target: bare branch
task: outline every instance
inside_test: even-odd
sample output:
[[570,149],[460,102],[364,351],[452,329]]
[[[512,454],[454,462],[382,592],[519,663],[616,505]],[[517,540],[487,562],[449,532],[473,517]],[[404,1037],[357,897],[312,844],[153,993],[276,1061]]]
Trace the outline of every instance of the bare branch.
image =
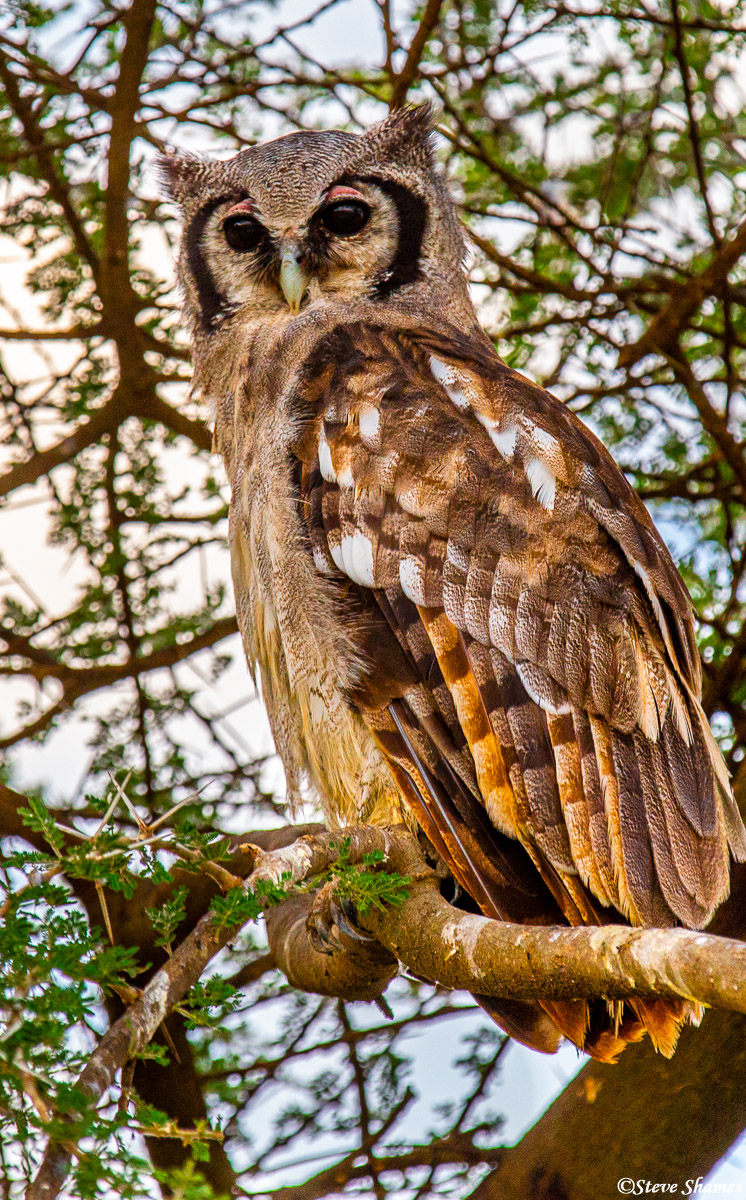
[[736,441],[728,427],[727,419],[713,407],[702,384],[697,378],[682,352],[675,357],[666,356],[677,380],[681,383],[698,412],[703,427],[714,442],[723,458],[733,472],[742,496],[746,498],[746,462],[743,445]]
[[428,40],[438,22],[443,0],[427,0],[421,20],[409,48],[403,68],[396,76],[390,102],[391,110],[399,108],[406,104],[407,93],[419,74],[421,60]]
[[635,342],[623,347],[618,354],[618,367],[629,369],[648,353],[674,354],[680,334],[688,325],[691,318],[708,296],[721,294],[727,283],[728,275],[746,250],[746,220],[730,240],[722,243],[706,268],[684,284],[670,283],[670,297],[653,318],[640,338]]
[[62,210],[73,238],[76,248],[89,267],[95,280],[99,273],[99,262],[86,233],[83,223],[71,200],[68,189],[59,176],[52,154],[46,146],[44,134],[38,123],[37,115],[29,99],[22,94],[18,76],[10,68],[12,61],[6,54],[4,50],[0,50],[0,77],[10,103],[23,128],[28,145],[48,185],[50,194]]

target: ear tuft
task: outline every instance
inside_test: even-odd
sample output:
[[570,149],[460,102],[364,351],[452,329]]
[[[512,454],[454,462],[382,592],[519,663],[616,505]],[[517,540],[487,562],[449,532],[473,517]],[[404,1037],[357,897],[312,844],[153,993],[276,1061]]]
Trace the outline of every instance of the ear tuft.
[[390,119],[399,119],[404,127],[408,129],[412,134],[427,138],[433,132],[434,118],[433,106],[429,100],[417,105],[413,105],[394,111]]
[[194,192],[196,183],[200,175],[204,174],[205,166],[201,160],[194,156],[180,152],[159,155],[156,166],[159,180],[166,195],[181,205]]
[[372,127],[363,137],[375,143],[378,150],[397,157],[412,156],[431,162],[433,157],[433,132],[434,116],[431,104],[427,102],[420,105],[395,110],[382,121]]

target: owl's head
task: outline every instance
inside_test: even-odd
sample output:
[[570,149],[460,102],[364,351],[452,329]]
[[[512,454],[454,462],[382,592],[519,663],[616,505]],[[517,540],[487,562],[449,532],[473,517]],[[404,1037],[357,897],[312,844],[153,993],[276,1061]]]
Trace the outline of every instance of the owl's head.
[[210,336],[228,322],[288,319],[312,306],[366,298],[382,305],[401,299],[415,304],[426,296],[431,304],[452,309],[453,315],[469,303],[464,268],[464,237],[445,184],[433,158],[431,115],[428,107],[398,111],[360,136],[342,132],[298,132],[241,152],[226,162],[175,155],[161,159],[161,172],[169,192],[183,209],[184,225],[179,271],[189,317],[197,334]]

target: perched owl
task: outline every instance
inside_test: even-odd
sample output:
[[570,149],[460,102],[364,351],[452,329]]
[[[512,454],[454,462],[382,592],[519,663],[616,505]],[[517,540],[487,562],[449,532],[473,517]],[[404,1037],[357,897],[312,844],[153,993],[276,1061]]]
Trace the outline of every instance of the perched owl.
[[[290,795],[316,794],[331,824],[404,822],[420,827],[462,888],[489,917],[525,923],[605,923],[623,918],[635,925],[704,927],[729,890],[729,855],[746,858],[746,837],[723,763],[700,704],[701,673],[689,596],[646,510],[600,442],[558,399],[503,363],[479,325],[466,284],[464,233],[433,155],[430,114],[422,108],[396,113],[361,135],[301,131],[244,151],[225,163],[167,156],[162,173],[185,218],[179,270],[194,350],[195,388],[214,408],[215,438],[232,486],[230,542],[238,618],[249,662],[258,672]],[[699,1015],[695,1006],[669,1002],[494,1003],[487,1005],[507,1032],[537,1049],[555,1050],[562,1035],[607,1062],[647,1029],[660,1049],[671,1054],[682,1020]]]

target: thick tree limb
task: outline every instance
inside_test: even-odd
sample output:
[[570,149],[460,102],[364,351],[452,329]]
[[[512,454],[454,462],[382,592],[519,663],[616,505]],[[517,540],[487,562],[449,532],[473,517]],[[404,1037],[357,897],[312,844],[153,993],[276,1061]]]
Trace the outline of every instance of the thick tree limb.
[[746,944],[686,930],[641,930],[620,926],[553,928],[504,924],[471,914],[457,914],[432,887],[417,890],[398,913],[373,914],[365,921],[381,940],[411,971],[448,987],[464,988],[477,993],[524,1000],[585,998],[684,997],[708,1005],[746,1012]]
[[124,287],[126,298],[138,308],[139,303],[130,278],[128,259],[130,229],[127,217],[127,204],[130,193],[130,148],[136,133],[136,118],[140,104],[139,88],[148,62],[148,52],[156,11],[156,0],[134,0],[123,13],[122,26],[126,34],[126,41],[121,54],[116,91],[111,104],[111,126],[110,139],[113,150],[108,157],[108,178],[105,196],[105,227],[102,283],[105,303],[114,299],[109,293],[112,286]]
[[[678,1185],[677,1195],[690,1194],[698,1177],[707,1175],[746,1125],[746,1017],[736,1013],[710,1012],[700,1029],[684,1028],[675,1056],[670,1061],[655,1053],[649,1041],[628,1047],[616,1066],[589,1062],[515,1147],[505,1149],[498,1167],[477,1186],[469,1200],[614,1200],[620,1178]],[[689,1193],[684,1192],[687,1180],[692,1180]]]
[[[361,921],[394,956],[414,973],[447,987],[518,1000],[586,998],[681,997],[746,1013],[746,943],[688,930],[633,929],[625,926],[554,928],[506,924],[455,909],[441,897],[434,872],[430,872],[413,837],[402,830],[386,830],[358,827],[344,832],[350,839],[350,861],[357,861],[372,848],[384,851],[388,868],[414,877],[408,898],[398,908],[372,909]],[[295,882],[319,871],[333,862],[339,835],[325,834],[302,839],[280,852],[260,857],[255,874],[277,880],[287,871]],[[313,991],[315,963],[309,939],[307,964],[296,945],[292,962],[297,986]]]

